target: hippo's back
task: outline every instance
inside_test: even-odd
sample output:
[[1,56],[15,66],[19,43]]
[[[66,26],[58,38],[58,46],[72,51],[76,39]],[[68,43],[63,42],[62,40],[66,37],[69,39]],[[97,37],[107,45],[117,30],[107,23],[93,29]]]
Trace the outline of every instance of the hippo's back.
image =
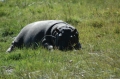
[[41,41],[41,40],[46,34],[53,25],[64,21],[60,20],[46,20],[44,21],[39,21],[26,25],[20,32],[14,41],[19,42],[19,40],[23,40],[21,41],[26,45],[28,45],[32,43],[33,42],[37,42]]

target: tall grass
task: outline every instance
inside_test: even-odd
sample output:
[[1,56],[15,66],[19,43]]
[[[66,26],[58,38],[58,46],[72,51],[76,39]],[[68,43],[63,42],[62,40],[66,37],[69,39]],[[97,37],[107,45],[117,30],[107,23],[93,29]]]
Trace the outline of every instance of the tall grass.
[[[35,1],[29,0],[0,0],[0,79],[35,79],[119,79],[120,77],[120,48],[119,50],[120,44],[120,26],[119,28],[120,20],[120,1],[118,0],[79,0],[81,1],[75,0],[33,0]],[[35,50],[23,48],[22,50],[16,48],[13,52],[9,54],[5,52],[14,38],[25,25],[35,21],[42,20],[47,20],[50,19],[60,19],[65,21],[76,27],[79,31],[80,41],[82,45],[82,49],[77,51],[67,51],[65,52],[57,50],[54,50],[51,52],[41,47]]]

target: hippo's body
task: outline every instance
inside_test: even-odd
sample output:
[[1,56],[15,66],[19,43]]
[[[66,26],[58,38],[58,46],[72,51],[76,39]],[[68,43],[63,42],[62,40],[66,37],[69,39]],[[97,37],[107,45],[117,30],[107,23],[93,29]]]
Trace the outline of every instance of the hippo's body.
[[[7,52],[13,51],[11,50],[15,47],[16,47],[20,48],[24,46],[28,47],[32,46],[36,47],[41,44],[42,45],[47,48],[52,47],[56,47],[61,50],[69,48],[69,47],[72,48],[73,46],[72,44],[75,44],[74,47],[77,49],[81,48],[81,46],[79,42],[78,33],[76,29],[72,26],[67,23],[62,21],[63,20],[46,20],[44,21],[39,21],[26,25],[20,32],[17,36],[12,43],[12,45],[8,48]],[[71,44],[69,44],[68,45],[68,41],[70,42],[71,40]],[[60,40],[62,38],[65,40]],[[67,39],[64,39],[65,38]]]

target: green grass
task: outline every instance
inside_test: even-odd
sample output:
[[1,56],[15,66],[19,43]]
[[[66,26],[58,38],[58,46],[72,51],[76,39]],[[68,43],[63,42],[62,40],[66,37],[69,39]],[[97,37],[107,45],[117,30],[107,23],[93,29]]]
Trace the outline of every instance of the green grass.
[[[119,79],[120,77],[120,1],[118,0],[63,0],[10,0],[3,0],[5,1],[0,0],[0,79]],[[77,51],[67,51],[65,52],[57,50],[49,51],[41,47],[35,50],[25,48],[21,50],[16,48],[12,53],[7,53],[5,52],[10,45],[13,39],[19,32],[24,26],[32,22],[40,20],[47,20],[49,19],[63,20],[65,21],[76,27],[79,31],[80,41],[82,45],[82,49]]]

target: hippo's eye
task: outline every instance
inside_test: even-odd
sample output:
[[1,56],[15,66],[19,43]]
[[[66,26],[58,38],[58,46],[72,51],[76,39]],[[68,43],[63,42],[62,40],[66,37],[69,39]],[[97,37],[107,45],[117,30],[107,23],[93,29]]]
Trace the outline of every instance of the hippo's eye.
[[61,32],[59,35],[60,36],[62,36]]

